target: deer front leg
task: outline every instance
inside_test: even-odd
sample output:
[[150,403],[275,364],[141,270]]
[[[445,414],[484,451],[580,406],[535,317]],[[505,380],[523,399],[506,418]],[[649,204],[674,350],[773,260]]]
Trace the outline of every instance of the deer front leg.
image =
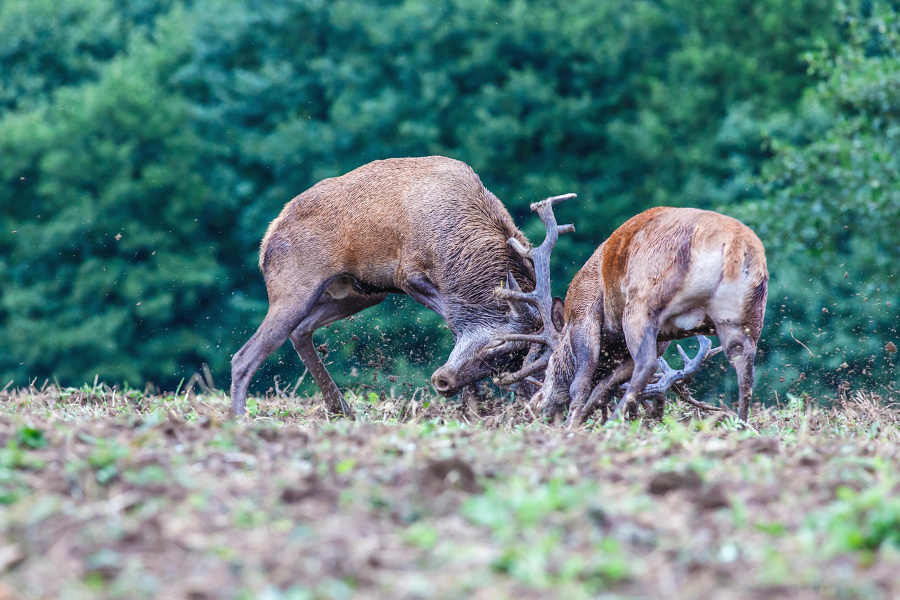
[[585,327],[583,323],[567,325],[561,342],[553,351],[546,369],[543,385],[539,393],[542,398],[542,409],[545,415],[553,417],[567,406],[569,407],[569,414],[580,409],[590,392],[590,385],[597,366],[598,356],[596,344],[592,342],[590,327]]
[[311,333],[296,333],[291,334],[290,339],[296,351],[323,393],[323,397],[329,412],[336,414],[342,414],[347,417],[353,418],[353,410],[346,401],[324,364],[314,346]]
[[581,423],[581,418],[582,410],[591,392],[591,388],[593,380],[593,376],[597,366],[597,360],[592,356],[581,357],[578,361],[576,374],[570,387],[569,393],[572,399],[570,405],[567,422],[569,426],[574,423]]
[[600,345],[599,323],[593,319],[583,322],[580,327],[573,327],[570,339],[571,346],[576,366],[576,373],[569,390],[571,400],[567,421],[568,426],[579,423],[583,420],[583,410],[593,388],[593,384],[599,361]]
[[637,402],[645,388],[656,372],[657,366],[657,347],[658,325],[639,312],[635,311],[630,314],[626,313],[624,324],[626,343],[634,363],[634,369],[632,373],[627,391],[613,413],[612,418],[619,419],[627,407]]
[[445,300],[433,282],[424,273],[413,271],[411,272],[405,272],[397,278],[400,280],[400,288],[418,302],[438,314],[446,321],[448,317],[448,312]]

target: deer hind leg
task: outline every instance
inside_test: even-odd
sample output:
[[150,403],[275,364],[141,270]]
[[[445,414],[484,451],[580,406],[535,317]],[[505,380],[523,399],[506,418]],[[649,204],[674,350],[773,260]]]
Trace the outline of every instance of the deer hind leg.
[[634,363],[634,367],[627,391],[613,413],[612,418],[619,418],[628,407],[637,403],[644,389],[657,370],[657,347],[658,325],[646,315],[637,310],[626,312],[623,320],[627,347]]
[[751,336],[747,329],[734,323],[715,323],[716,331],[728,361],[734,368],[737,374],[739,399],[738,404],[738,417],[742,422],[747,423],[754,384],[756,342]]
[[312,335],[315,330],[384,301],[386,294],[363,295],[352,293],[338,298],[334,298],[324,293],[308,315],[301,321],[289,336],[296,351],[316,382],[323,394],[327,407],[330,412],[352,418],[353,414],[352,409],[346,401],[327,369],[314,345]]
[[231,391],[233,415],[237,418],[243,417],[247,393],[250,381],[261,364],[279,347],[285,342],[289,335],[312,309],[321,290],[319,289],[299,298],[282,297],[282,301],[271,303],[268,312],[261,325],[250,339],[232,358],[232,380]]

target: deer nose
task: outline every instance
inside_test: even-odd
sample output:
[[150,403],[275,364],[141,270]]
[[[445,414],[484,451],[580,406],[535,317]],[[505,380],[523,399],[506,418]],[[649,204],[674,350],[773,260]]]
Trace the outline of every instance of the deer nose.
[[454,395],[458,390],[455,385],[454,379],[448,373],[438,370],[433,375],[431,379],[433,385],[436,391],[443,396],[448,397]]

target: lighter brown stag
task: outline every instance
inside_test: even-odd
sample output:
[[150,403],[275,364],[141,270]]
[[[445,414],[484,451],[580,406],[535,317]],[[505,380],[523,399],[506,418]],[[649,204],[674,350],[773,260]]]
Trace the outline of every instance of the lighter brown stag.
[[465,163],[440,156],[382,160],[366,164],[340,177],[323,180],[289,202],[270,225],[261,244],[259,265],[265,280],[269,302],[268,313],[254,336],[233,356],[231,393],[234,415],[243,415],[249,382],[257,369],[288,337],[322,391],[330,410],[348,415],[352,412],[313,346],[312,335],[316,329],[382,302],[388,293],[408,294],[444,318],[457,341],[445,365],[436,371],[431,380],[439,393],[448,397],[466,385],[521,362],[525,343],[487,346],[496,335],[524,333],[541,329],[540,316],[535,310],[513,311],[492,293],[501,282],[518,280],[528,289],[534,288],[534,266],[506,244],[509,238],[528,244],[499,200],[483,186],[477,174]]
[[558,342],[550,358],[540,393],[545,413],[561,411],[569,403],[569,423],[577,422],[611,402],[620,385],[628,381],[628,388],[613,415],[619,415],[642,396],[656,371],[657,358],[671,340],[709,334],[718,336],[728,361],[736,370],[739,385],[738,418],[746,423],[754,384],[754,362],[765,311],[768,277],[763,245],[753,231],[735,219],[713,212],[687,208],[653,208],[628,220],[599,247],[570,283],[560,321],[564,322]]

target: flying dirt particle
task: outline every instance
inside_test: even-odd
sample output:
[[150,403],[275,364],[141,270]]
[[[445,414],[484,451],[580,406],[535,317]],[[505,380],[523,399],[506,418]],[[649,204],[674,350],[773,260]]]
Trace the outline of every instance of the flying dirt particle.
[[390,375],[389,374],[388,379],[390,382],[397,382],[398,380],[397,376],[395,375]]
[[889,341],[890,342],[887,342],[884,348],[884,351],[888,353],[896,353],[897,351],[897,347],[893,342]]
[[359,336],[355,334],[354,333],[351,337],[352,340],[355,341],[359,341]]

